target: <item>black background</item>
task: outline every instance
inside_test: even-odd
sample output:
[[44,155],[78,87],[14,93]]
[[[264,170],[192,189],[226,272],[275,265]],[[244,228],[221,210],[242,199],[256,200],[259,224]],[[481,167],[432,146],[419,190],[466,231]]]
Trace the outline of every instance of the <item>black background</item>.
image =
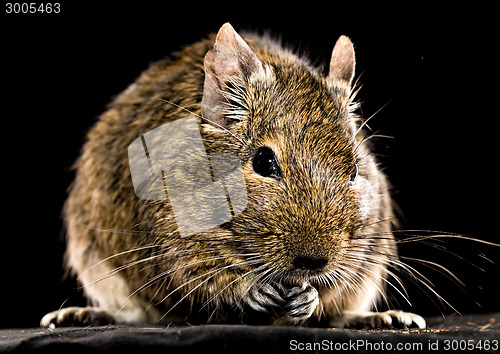
[[[327,64],[334,44],[340,34],[348,35],[354,43],[357,57],[357,77],[363,86],[358,97],[363,103],[361,112],[366,119],[390,101],[369,123],[372,130],[395,138],[375,140],[377,154],[393,185],[393,197],[404,212],[402,229],[437,230],[461,234],[498,243],[498,154],[496,133],[498,129],[498,43],[493,8],[385,7],[335,3],[326,6],[310,2],[273,6],[269,3],[189,3],[173,5],[167,2],[89,2],[63,1],[61,14],[6,14],[2,3],[1,32],[1,100],[3,216],[0,250],[0,296],[2,307],[0,328],[37,326],[42,315],[63,305],[83,305],[81,294],[73,280],[63,280],[62,255],[64,250],[61,208],[73,176],[70,167],[77,157],[86,133],[111,99],[130,84],[149,64],[214,31],[228,21],[238,30],[270,30],[292,46],[309,53],[317,63]],[[449,237],[433,247],[415,243],[401,244],[401,255],[440,263],[463,281],[463,285],[455,284],[445,270],[429,263],[406,261],[429,279],[432,291],[403,276],[413,309],[393,290],[394,305],[427,315],[449,314],[455,312],[432,292],[437,292],[461,313],[499,311],[500,248]]]

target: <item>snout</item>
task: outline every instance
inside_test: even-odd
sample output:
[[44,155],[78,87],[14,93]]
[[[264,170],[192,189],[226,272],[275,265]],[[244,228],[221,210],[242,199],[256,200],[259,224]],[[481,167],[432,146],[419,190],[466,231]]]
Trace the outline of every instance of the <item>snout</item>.
[[328,259],[325,257],[298,256],[297,256],[293,260],[292,262],[294,269],[298,270],[311,271],[321,271],[328,263]]

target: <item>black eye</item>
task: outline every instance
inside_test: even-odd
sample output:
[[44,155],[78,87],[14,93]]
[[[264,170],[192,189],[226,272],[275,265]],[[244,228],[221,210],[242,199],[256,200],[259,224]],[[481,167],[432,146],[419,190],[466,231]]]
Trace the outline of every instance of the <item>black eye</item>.
[[270,148],[266,147],[260,147],[257,151],[253,161],[253,167],[254,171],[264,177],[279,178],[281,177],[281,172],[275,156],[273,152]]
[[349,180],[349,182],[352,186],[356,181],[358,176],[358,166],[359,165],[355,164]]

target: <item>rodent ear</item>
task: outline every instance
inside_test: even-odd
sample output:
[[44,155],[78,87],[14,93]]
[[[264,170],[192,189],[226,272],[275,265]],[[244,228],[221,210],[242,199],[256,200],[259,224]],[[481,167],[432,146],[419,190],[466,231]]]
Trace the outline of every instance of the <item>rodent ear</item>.
[[353,45],[351,41],[348,37],[341,35],[337,41],[332,52],[332,55],[329,70],[328,79],[332,80],[341,80],[347,82],[350,86],[354,77],[355,67],[355,56],[354,49]]
[[235,86],[243,86],[247,83],[250,76],[257,71],[263,71],[262,63],[248,45],[229,23],[225,23],[221,28],[217,34],[214,46],[212,50],[208,51],[204,59],[205,79],[201,107],[201,111],[203,118],[213,125],[219,127],[228,128],[235,122],[223,115],[227,110],[228,98],[223,93],[231,93],[231,89]]

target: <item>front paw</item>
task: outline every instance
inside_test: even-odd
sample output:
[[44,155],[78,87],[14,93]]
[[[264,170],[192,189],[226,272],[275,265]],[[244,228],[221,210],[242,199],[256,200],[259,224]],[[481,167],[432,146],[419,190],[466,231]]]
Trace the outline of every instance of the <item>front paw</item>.
[[379,328],[386,329],[392,329],[394,328],[399,329],[414,328],[425,329],[426,325],[425,319],[418,315],[412,313],[396,310],[384,311],[386,312],[345,311],[340,321],[333,321],[331,324],[335,327],[343,327],[358,328],[375,329]]
[[250,288],[246,297],[245,301],[248,306],[254,310],[260,312],[268,312],[272,313],[281,308],[282,308],[285,303],[284,295],[283,290],[285,289],[278,285],[272,285],[268,283],[258,283]]
[[315,310],[319,303],[318,291],[309,284],[305,282],[301,284],[288,289],[280,284],[259,283],[253,286],[249,291],[246,298],[246,303],[254,310],[260,312],[265,312],[270,313],[280,318],[280,321],[295,323],[309,318]]
[[115,323],[115,318],[107,312],[97,307],[70,307],[66,308],[63,308],[59,310],[48,313],[42,319],[40,323],[41,327],[47,327],[52,328],[59,327],[82,326],[101,326]]
[[319,303],[318,291],[314,287],[307,283],[304,283],[300,286],[294,287],[288,290],[284,297],[286,302],[284,309],[289,318],[293,322],[297,322],[308,319],[312,315]]

